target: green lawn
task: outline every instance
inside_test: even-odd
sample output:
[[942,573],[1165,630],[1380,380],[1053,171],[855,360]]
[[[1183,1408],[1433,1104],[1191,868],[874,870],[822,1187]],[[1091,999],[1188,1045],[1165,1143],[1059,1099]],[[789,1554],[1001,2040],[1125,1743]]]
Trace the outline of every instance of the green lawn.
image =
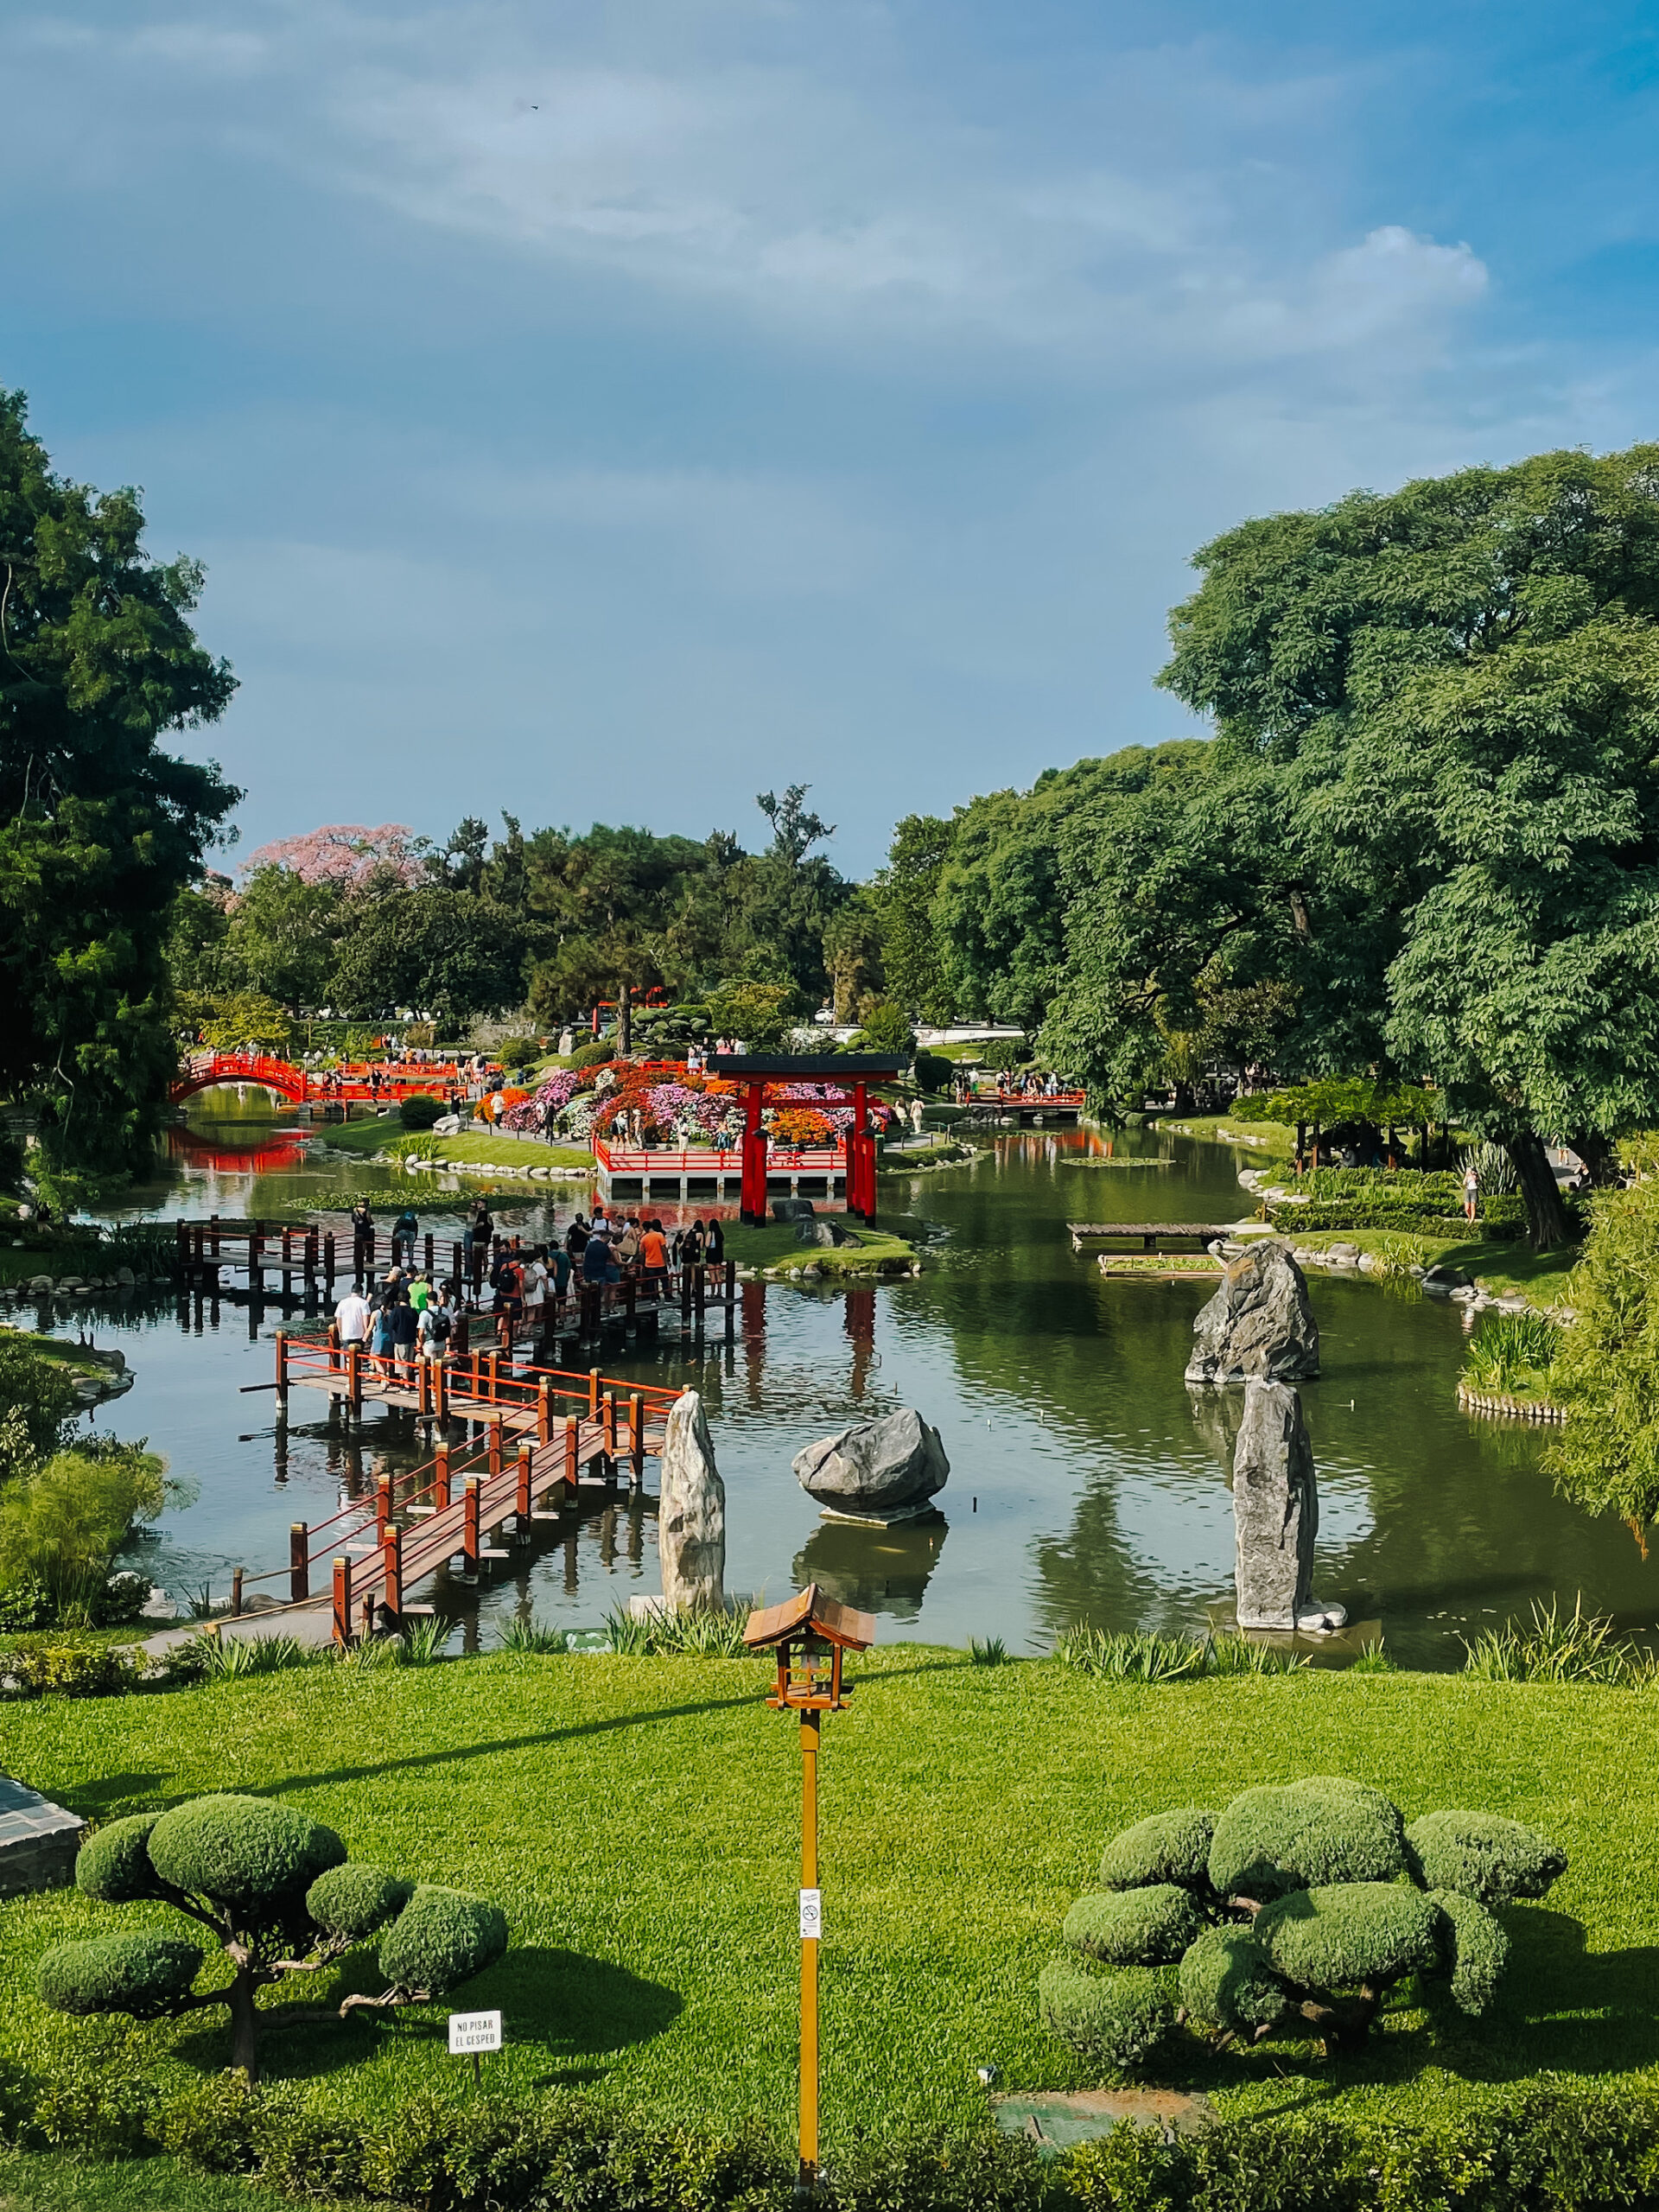
[[[1617,1688],[1479,1684],[1459,1677],[1318,1673],[1152,1687],[1101,1684],[1047,1662],[980,1669],[939,1649],[893,1646],[859,1662],[851,1708],[826,1720],[821,1763],[826,2134],[974,2122],[984,2108],[973,2069],[994,2063],[1008,2088],[1083,2086],[1088,2076],[1037,2024],[1033,1982],[1108,1834],[1154,1808],[1222,1802],[1249,1784],[1322,1771],[1355,1776],[1385,1789],[1408,1813],[1472,1804],[1535,1823],[1567,1847],[1573,1863],[1547,1904],[1511,1910],[1514,1969],[1501,2012],[1476,2024],[1400,2009],[1363,2056],[1330,2063],[1291,2043],[1226,2060],[1188,2044],[1159,2078],[1208,2088],[1225,2110],[1293,2108],[1313,2097],[1422,2117],[1542,2069],[1611,2078],[1659,2075],[1659,1897],[1652,1876],[1651,1695]],[[589,2084],[643,2115],[727,2126],[750,2117],[785,2140],[793,2119],[799,1770],[796,1725],[763,1705],[764,1669],[751,1662],[493,1656],[421,1670],[308,1670],[149,1697],[7,1707],[0,1714],[0,1766],[99,1820],[223,1787],[279,1793],[340,1830],[357,1856],[496,1896],[509,1910],[514,1948],[452,2001],[505,2009],[509,2046],[488,2069],[500,2089]],[[48,2069],[76,2050],[170,2083],[226,2063],[223,2034],[201,2020],[119,2026],[48,2015],[31,1996],[35,1961],[48,1943],[166,1910],[101,1908],[68,1891],[0,1904],[0,2056]],[[311,2080],[331,2105],[365,2112],[398,2094],[454,2080],[439,2009],[269,2040],[271,2076]]]
[[860,1275],[880,1272],[886,1264],[908,1266],[917,1257],[914,1244],[879,1227],[867,1228],[834,1215],[858,1240],[856,1246],[839,1247],[808,1246],[799,1243],[793,1223],[769,1223],[759,1229],[735,1223],[724,1226],[725,1249],[728,1256],[746,1268],[796,1273],[815,1261],[826,1274]]
[[325,1141],[334,1148],[368,1159],[383,1151],[399,1157],[412,1148],[446,1160],[454,1159],[481,1166],[522,1168],[527,1165],[593,1169],[592,1153],[584,1148],[523,1144],[482,1129],[444,1136],[406,1133],[396,1115],[387,1117],[329,1127],[322,1134]]
[[1294,1150],[1295,1131],[1285,1124],[1269,1122],[1255,1122],[1241,1115],[1179,1117],[1168,1115],[1148,1116],[1145,1126],[1162,1133],[1182,1135],[1205,1141],[1230,1143],[1270,1166],[1290,1167]]
[[231,2179],[187,2171],[170,2158],[151,2158],[140,2161],[104,2164],[58,2156],[0,2153],[0,2212],[273,2212],[293,2201]]
[[[1461,1269],[1494,1295],[1518,1290],[1541,1309],[1571,1301],[1570,1279],[1580,1253],[1576,1246],[1545,1254],[1534,1254],[1524,1241],[1411,1236],[1410,1241],[1421,1246],[1425,1264],[1443,1264]],[[1402,1241],[1404,1231],[1373,1229],[1337,1230],[1300,1235],[1287,1228],[1280,1236],[1300,1247],[1323,1249],[1336,1243],[1344,1243],[1374,1252]]]

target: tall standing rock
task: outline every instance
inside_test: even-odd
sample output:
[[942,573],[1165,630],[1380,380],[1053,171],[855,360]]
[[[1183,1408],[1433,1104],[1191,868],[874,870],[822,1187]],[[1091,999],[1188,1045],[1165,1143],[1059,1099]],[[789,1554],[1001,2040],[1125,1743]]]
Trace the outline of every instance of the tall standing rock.
[[1188,1383],[1229,1384],[1260,1378],[1286,1382],[1316,1377],[1319,1371],[1319,1339],[1303,1274],[1284,1245],[1264,1238],[1225,1267],[1219,1288],[1195,1318],[1193,1351],[1185,1374]]
[[681,1393],[669,1414],[660,1464],[660,1492],[658,1526],[664,1601],[669,1608],[719,1608],[724,1605],[725,1531],[725,1493],[699,1393],[689,1389]]
[[1313,1550],[1319,1520],[1316,1471],[1298,1392],[1281,1382],[1252,1380],[1248,1384],[1233,1465],[1236,1611],[1239,1628],[1316,1630],[1341,1627],[1347,1615],[1338,1605],[1317,1605],[1312,1596]]

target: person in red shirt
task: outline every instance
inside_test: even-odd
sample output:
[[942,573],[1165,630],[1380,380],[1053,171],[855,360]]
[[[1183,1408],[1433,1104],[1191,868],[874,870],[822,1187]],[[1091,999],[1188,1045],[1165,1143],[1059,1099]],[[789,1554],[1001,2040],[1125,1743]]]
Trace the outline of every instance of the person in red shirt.
[[653,1218],[646,1226],[640,1239],[639,1252],[643,1267],[645,1285],[652,1294],[661,1296],[665,1287],[669,1262],[668,1245],[660,1223]]

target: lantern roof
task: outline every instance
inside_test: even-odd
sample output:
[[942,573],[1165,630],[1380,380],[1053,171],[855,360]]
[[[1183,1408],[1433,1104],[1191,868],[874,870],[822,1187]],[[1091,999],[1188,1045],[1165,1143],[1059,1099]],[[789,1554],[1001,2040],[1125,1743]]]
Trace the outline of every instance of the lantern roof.
[[776,1605],[752,1612],[743,1637],[746,1647],[752,1649],[777,1646],[803,1636],[813,1636],[847,1649],[867,1650],[875,1641],[874,1617],[823,1596],[815,1582],[800,1593]]

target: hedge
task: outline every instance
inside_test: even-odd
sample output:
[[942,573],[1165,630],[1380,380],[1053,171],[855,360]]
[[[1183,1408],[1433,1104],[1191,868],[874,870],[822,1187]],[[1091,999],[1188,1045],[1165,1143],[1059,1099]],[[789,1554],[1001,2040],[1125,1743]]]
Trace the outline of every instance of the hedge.
[[[1001,2133],[830,2148],[822,2212],[1555,2212],[1659,2204],[1659,2088],[1597,2087],[1550,2075],[1427,2127],[1317,2112],[1236,2120],[1171,2141],[1124,2122],[1100,2140],[1048,2160],[1032,2141]],[[171,2095],[115,2068],[91,2068],[49,2082],[16,2076],[0,2084],[0,2127],[10,2143],[112,2157],[166,2151],[193,2170],[242,2176],[310,2202],[436,2207],[454,2212],[789,2212],[795,2203],[793,2153],[759,2134],[726,2138],[651,2126],[563,2094],[531,2107],[492,2098],[409,2098],[363,2128],[311,2106],[291,2087],[249,2091],[225,2075]]]

